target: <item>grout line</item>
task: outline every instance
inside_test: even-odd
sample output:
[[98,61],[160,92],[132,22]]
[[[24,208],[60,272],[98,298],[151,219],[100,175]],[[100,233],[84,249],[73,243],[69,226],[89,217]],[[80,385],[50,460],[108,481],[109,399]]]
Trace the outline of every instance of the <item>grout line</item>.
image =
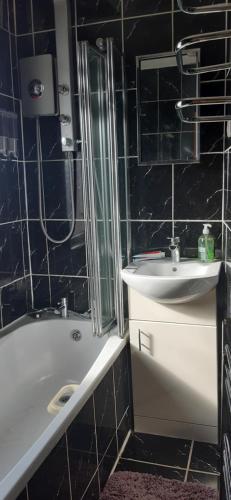
[[196,469],[192,469],[190,467],[188,473],[189,471],[191,472],[203,474],[219,477],[220,477],[221,474],[218,472],[204,471]]
[[125,438],[123,444],[118,453],[118,455],[114,465],[111,471],[110,475],[112,475],[116,469],[117,466],[120,460],[128,442],[132,432],[133,431],[129,430],[126,437]]
[[[172,219],[121,219],[121,222],[126,222],[145,223],[157,223],[155,222],[162,223],[171,223],[172,221]],[[222,223],[222,219],[211,219],[205,218],[203,219],[175,219],[174,221],[175,223],[179,222],[186,223],[202,223],[206,221],[212,222],[215,223]]]
[[165,464],[161,464],[157,462],[153,462],[138,460],[130,458],[122,457],[120,458],[125,461],[136,462],[144,464],[157,466],[159,467],[163,467],[171,469],[175,469],[179,470],[186,471],[186,468],[184,467],[169,465]]
[[117,428],[119,429],[121,424],[123,421],[123,420],[125,417],[127,413],[130,408],[130,404],[129,404],[126,409],[119,423]]
[[59,279],[64,277],[65,278],[74,278],[82,280],[84,280],[88,279],[88,276],[86,275],[81,276],[77,275],[60,274],[45,273],[44,274],[34,273],[32,271],[32,276],[39,277],[47,277],[48,275],[49,274],[50,277],[55,277],[59,278]]
[[87,490],[88,490],[96,475],[97,473],[98,477],[98,481],[99,493],[100,495],[100,488],[98,468],[97,468],[94,474],[88,484],[85,490],[84,491],[83,495],[80,498],[80,500],[84,500],[85,494],[86,496]]
[[188,474],[190,466],[193,450],[194,442],[194,441],[195,440],[192,440],[190,448],[189,456],[188,458],[188,462],[185,475],[184,482],[187,482]]
[[31,276],[29,275],[31,274],[26,274],[14,280],[8,282],[2,285],[0,283],[0,290],[2,290],[2,289],[11,285],[18,282],[18,281],[23,280]]

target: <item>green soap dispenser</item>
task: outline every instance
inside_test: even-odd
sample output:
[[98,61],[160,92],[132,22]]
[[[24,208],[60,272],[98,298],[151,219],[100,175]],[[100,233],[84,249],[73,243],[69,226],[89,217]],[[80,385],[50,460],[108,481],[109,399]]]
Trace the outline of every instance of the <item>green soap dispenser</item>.
[[213,227],[212,226],[211,224],[203,224],[204,228],[203,230],[203,234],[199,237],[198,242],[198,258],[203,262],[210,262],[214,260],[214,238],[210,233],[209,228]]

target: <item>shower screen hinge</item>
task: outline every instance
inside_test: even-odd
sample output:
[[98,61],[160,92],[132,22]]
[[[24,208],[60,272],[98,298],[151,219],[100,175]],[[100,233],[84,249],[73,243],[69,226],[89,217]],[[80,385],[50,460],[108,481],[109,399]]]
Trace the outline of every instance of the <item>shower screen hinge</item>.
[[71,24],[69,0],[54,0],[55,20],[56,45],[57,59],[58,98],[59,102],[60,121],[62,150],[68,152],[76,150],[76,132],[75,113],[73,89],[73,76],[71,28]]

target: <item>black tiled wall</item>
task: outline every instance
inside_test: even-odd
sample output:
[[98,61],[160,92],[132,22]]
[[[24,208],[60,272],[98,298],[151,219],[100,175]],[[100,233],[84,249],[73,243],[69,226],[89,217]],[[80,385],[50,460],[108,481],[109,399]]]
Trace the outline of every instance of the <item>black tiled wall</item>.
[[[79,312],[85,312],[88,308],[88,291],[85,246],[85,229],[83,209],[83,203],[81,161],[76,154],[73,159],[74,181],[76,206],[75,215],[75,230],[71,239],[63,244],[53,244],[44,235],[40,226],[38,204],[38,176],[36,130],[36,124],[35,119],[23,117],[24,146],[20,160],[25,163],[27,190],[27,198],[32,281],[33,297],[33,304],[35,308],[50,305],[56,305],[61,296],[68,296],[70,307]],[[69,171],[64,155],[61,149],[59,117],[45,117],[40,119],[43,173],[44,181],[44,211],[47,230],[51,237],[58,240],[64,238],[69,232],[71,215]],[[16,2],[16,16],[18,59],[34,55],[49,53],[56,57],[53,1],[43,2]],[[73,44],[74,64],[76,69],[75,31],[73,27]],[[77,121],[78,123],[78,102],[77,89],[75,83],[76,107]],[[46,220],[52,218],[52,223]]]
[[[202,231],[202,223],[209,221],[213,226],[212,231],[216,239],[216,249],[221,250],[223,232],[222,228],[223,178],[223,149],[224,126],[218,123],[202,124],[200,128],[200,141],[201,155],[199,163],[139,166],[137,153],[136,91],[135,68],[135,56],[140,55],[174,51],[175,44],[183,37],[193,34],[226,29],[226,18],[225,14],[200,16],[189,16],[178,11],[176,2],[167,1],[155,2],[136,2],[128,0],[123,5],[123,16],[122,21],[127,84],[128,110],[128,156],[127,160],[130,183],[129,189],[131,233],[131,247],[133,254],[148,249],[165,248],[169,255],[167,238],[174,232],[181,240],[182,254],[197,256],[197,240]],[[200,77],[200,94],[204,96],[224,95],[224,75],[211,73]],[[201,48],[201,64],[225,61],[225,45],[222,41],[218,46],[209,44]],[[185,249],[190,248],[190,252]]]
[[[25,207],[25,197],[24,166],[16,157],[0,155],[0,311],[0,329],[26,312],[31,306],[31,293],[27,227]],[[18,96],[16,53],[16,37],[13,13],[13,1],[5,0],[1,5],[0,28],[0,107],[1,111],[9,111],[17,113],[18,129],[18,149],[22,151],[22,139],[20,123],[20,103]]]
[[54,498],[61,500],[97,500],[108,478],[123,443],[131,427],[131,414],[128,347],[125,347],[118,358],[110,369],[78,415],[71,424],[62,438],[28,483],[25,489],[17,500],[38,500],[50,500]]

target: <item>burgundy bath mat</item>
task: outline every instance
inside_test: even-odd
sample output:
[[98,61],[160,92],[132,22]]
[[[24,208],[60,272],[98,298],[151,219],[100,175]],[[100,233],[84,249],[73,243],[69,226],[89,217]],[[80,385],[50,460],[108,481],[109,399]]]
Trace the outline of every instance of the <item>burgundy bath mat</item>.
[[200,483],[184,483],[177,480],[170,480],[162,477],[149,474],[132,472],[127,472],[121,471],[113,474],[109,479],[99,500],[208,500],[218,500],[218,494],[215,490]]

